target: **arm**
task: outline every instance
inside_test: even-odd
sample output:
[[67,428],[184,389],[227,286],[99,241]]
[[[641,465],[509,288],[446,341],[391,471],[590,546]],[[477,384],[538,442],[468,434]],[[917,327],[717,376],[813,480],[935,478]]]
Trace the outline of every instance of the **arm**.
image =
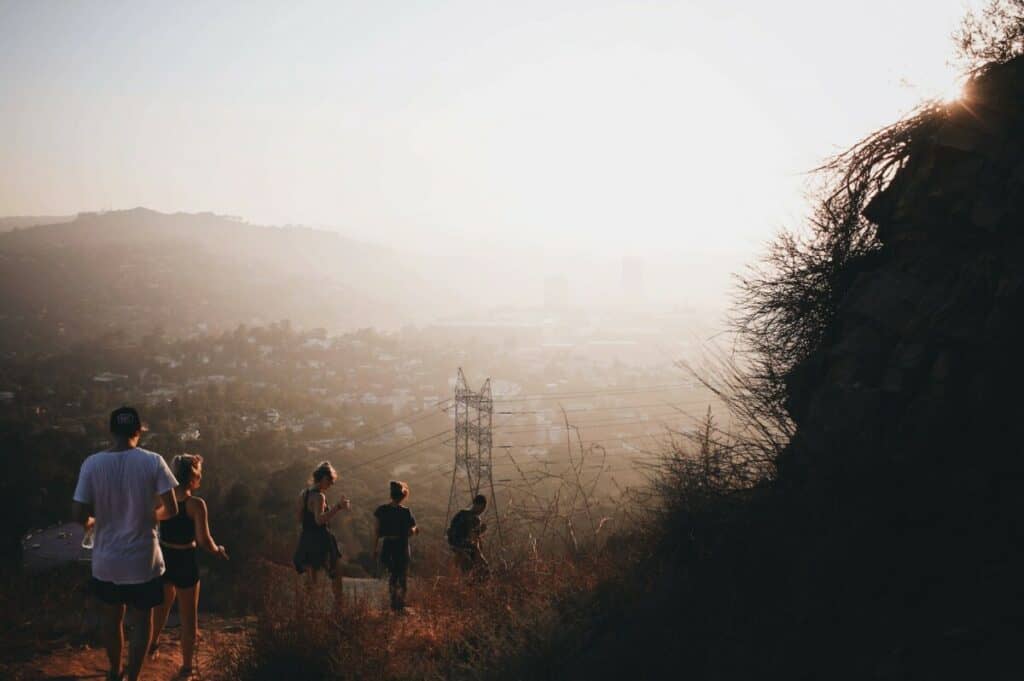
[[333,507],[328,509],[325,495],[321,492],[315,495],[315,497],[311,498],[311,502],[314,506],[310,508],[318,525],[326,525],[341,509],[341,502]]
[[168,493],[174,501],[174,508],[171,509],[164,498],[164,495],[160,495],[160,504],[156,507],[155,512],[157,521],[164,521],[173,518],[178,512],[178,503],[172,491]]
[[222,558],[228,559],[228,555],[224,546],[220,546],[216,544],[211,535],[208,520],[208,513],[206,504],[204,500],[200,498],[193,497],[193,502],[191,506],[193,513],[193,519],[197,543],[203,548],[209,552]]
[[374,518],[375,522],[375,538],[373,551],[373,555],[375,559],[379,554],[379,549],[381,541],[381,531],[380,518],[375,514]]
[[174,495],[174,490],[172,489],[159,495],[161,506],[157,509],[156,514],[157,520],[166,520],[175,517],[179,510],[177,501]]
[[92,505],[77,501],[73,501],[72,505],[71,514],[72,520],[83,525],[83,528],[87,531],[95,525],[94,511]]
[[156,512],[156,520],[167,520],[178,514],[178,503],[174,495],[174,490],[178,486],[178,482],[163,459],[157,455],[154,455],[156,466],[154,482],[154,491],[159,497],[161,505]]
[[91,469],[89,465],[91,459],[87,459],[81,467],[78,481],[73,496],[71,515],[73,521],[82,524],[86,531],[92,528],[95,524],[91,479]]

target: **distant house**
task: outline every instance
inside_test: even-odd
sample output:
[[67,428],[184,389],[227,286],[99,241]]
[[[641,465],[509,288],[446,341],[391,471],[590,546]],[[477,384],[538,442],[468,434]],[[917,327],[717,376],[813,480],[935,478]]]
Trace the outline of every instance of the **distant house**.
[[352,451],[355,447],[355,441],[349,438],[329,438],[331,439],[313,440],[306,442],[306,447],[311,450],[317,452],[328,450],[346,449]]
[[200,431],[198,427],[189,427],[178,434],[179,440],[183,442],[193,442],[199,440],[201,435]]
[[332,419],[317,415],[312,415],[305,418],[302,423],[306,428],[318,428],[326,430],[332,428],[334,424]]
[[126,375],[108,372],[104,372],[93,377],[93,381],[99,383],[110,383],[127,380],[129,377]]
[[400,422],[394,428],[394,435],[401,440],[415,440],[415,433],[411,427],[403,422]]
[[147,405],[152,406],[172,399],[177,395],[177,391],[175,388],[167,387],[160,387],[145,393],[146,401]]
[[59,431],[81,435],[86,435],[86,429],[84,425],[76,420],[68,418],[62,418],[57,420],[54,429]]

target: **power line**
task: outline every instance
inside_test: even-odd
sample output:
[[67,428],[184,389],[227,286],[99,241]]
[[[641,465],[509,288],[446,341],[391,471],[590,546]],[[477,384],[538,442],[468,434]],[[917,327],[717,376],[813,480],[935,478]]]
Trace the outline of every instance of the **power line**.
[[[425,411],[425,413],[415,418],[399,417],[383,424],[373,427],[370,432],[375,431],[372,436],[367,433],[359,438],[353,439],[353,444],[367,444],[384,433],[383,429],[388,426],[403,422],[410,424],[422,421],[430,417],[439,415],[437,412]],[[341,446],[333,449],[327,452],[328,456],[339,453],[348,446]],[[447,399],[434,403],[430,408],[437,407],[451,400]]]
[[443,430],[399,448],[356,464],[345,469],[343,472],[347,473],[351,471],[393,456],[410,449],[421,445],[449,433],[448,429]]
[[[623,441],[641,439],[654,436],[662,433],[660,431],[656,433],[649,433],[633,436],[627,436],[615,438],[608,438],[589,440],[584,440],[574,441],[574,444],[591,444],[614,441]],[[537,447],[550,446],[555,443],[543,442],[541,443],[515,444],[507,444],[495,445],[496,448],[514,448]]]
[[418,422],[433,416],[440,415],[436,412],[428,411],[427,410],[441,405],[452,400],[448,399],[436,403],[425,409],[424,413],[419,416],[410,419],[407,415],[398,417],[382,424],[372,426],[368,432],[363,434],[359,434],[353,441],[364,444],[383,433],[383,430],[389,426],[404,422],[408,424]]
[[[399,448],[388,452],[345,469],[346,474],[351,471],[394,456],[403,452],[416,448],[449,432],[448,430],[443,430]],[[653,437],[663,433],[660,431],[655,433],[649,433],[631,436],[582,440],[577,440],[574,444],[595,444],[607,442],[622,442]],[[631,393],[657,389],[662,390],[683,386],[687,384],[676,384],[640,389],[631,389],[627,391],[579,393],[583,394],[617,394],[621,392]],[[539,443],[493,445],[499,448],[549,447],[556,443],[543,442]],[[392,424],[405,420],[409,423],[418,422],[436,413],[428,413],[411,420],[398,418],[374,428],[378,430]],[[657,406],[673,407],[673,411],[664,415],[669,416],[676,413],[699,423],[698,417],[677,409],[670,403],[662,403]],[[599,427],[607,425],[626,425],[643,421],[619,421],[606,423],[594,422],[581,424],[590,427]],[[507,433],[524,432],[536,432],[537,428],[526,428],[522,431],[510,430],[503,431]],[[438,407],[453,400],[449,398],[431,405]],[[519,401],[531,398],[523,397],[515,400],[506,401]],[[499,425],[494,429],[502,429],[505,425]],[[571,393],[563,393],[557,396],[564,396]],[[575,411],[586,411],[584,408]],[[557,395],[551,393],[550,398]],[[366,440],[361,441],[365,444]]]
[[536,410],[507,411],[499,411],[494,413],[504,415],[528,415],[556,413],[564,412],[569,413],[599,411],[608,411],[655,407],[681,405],[702,404],[711,404],[714,400],[689,400],[678,402],[665,402],[611,406],[562,409],[553,408]]
[[[677,415],[696,418],[692,415],[676,409],[668,412],[647,415],[649,418],[632,418],[605,420],[599,419],[586,421],[570,421],[567,428],[580,429],[584,427],[605,427],[617,425],[625,425],[645,423]],[[566,424],[537,424],[532,426],[515,424],[511,424],[507,427],[496,427],[495,430],[500,430],[504,433],[536,432],[546,430],[551,431],[566,431]]]
[[575,391],[559,393],[547,393],[531,395],[518,395],[507,398],[495,398],[494,403],[502,403],[526,401],[542,401],[546,399],[556,399],[562,397],[579,397],[595,395],[608,395],[650,393],[682,388],[691,388],[693,384],[685,383],[635,388],[625,388],[619,389],[615,388],[602,390]]

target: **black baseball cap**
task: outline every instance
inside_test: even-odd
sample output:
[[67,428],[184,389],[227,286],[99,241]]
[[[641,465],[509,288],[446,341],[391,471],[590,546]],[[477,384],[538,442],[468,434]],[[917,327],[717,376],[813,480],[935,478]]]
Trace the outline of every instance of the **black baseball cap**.
[[123,406],[111,412],[110,419],[110,428],[111,432],[116,434],[131,435],[144,429],[141,422],[139,415],[136,409],[127,406]]

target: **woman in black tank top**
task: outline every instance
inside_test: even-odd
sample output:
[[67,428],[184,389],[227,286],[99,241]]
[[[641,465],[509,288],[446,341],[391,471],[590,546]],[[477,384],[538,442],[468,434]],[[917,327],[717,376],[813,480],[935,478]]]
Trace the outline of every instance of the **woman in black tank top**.
[[204,500],[193,495],[193,491],[200,487],[202,476],[202,456],[185,454],[177,456],[172,461],[172,471],[179,483],[175,490],[175,496],[178,501],[178,512],[174,517],[160,518],[160,544],[166,569],[162,577],[164,588],[164,602],[154,610],[153,629],[149,651],[152,658],[158,656],[158,640],[173,602],[177,599],[182,627],[181,639],[183,663],[180,674],[189,675],[192,670],[197,628],[197,609],[199,594],[199,577],[196,555],[197,545],[225,560],[229,557],[225,547],[217,545],[210,534],[207,509]]
[[313,472],[309,486],[300,494],[297,517],[301,525],[301,532],[293,560],[297,572],[311,574],[308,586],[312,588],[320,571],[325,570],[332,581],[336,609],[340,608],[342,595],[341,575],[338,566],[341,554],[336,538],[330,530],[328,524],[337,513],[343,510],[350,510],[350,502],[344,497],[329,508],[326,499],[326,492],[337,480],[337,472],[329,462],[322,462]]

